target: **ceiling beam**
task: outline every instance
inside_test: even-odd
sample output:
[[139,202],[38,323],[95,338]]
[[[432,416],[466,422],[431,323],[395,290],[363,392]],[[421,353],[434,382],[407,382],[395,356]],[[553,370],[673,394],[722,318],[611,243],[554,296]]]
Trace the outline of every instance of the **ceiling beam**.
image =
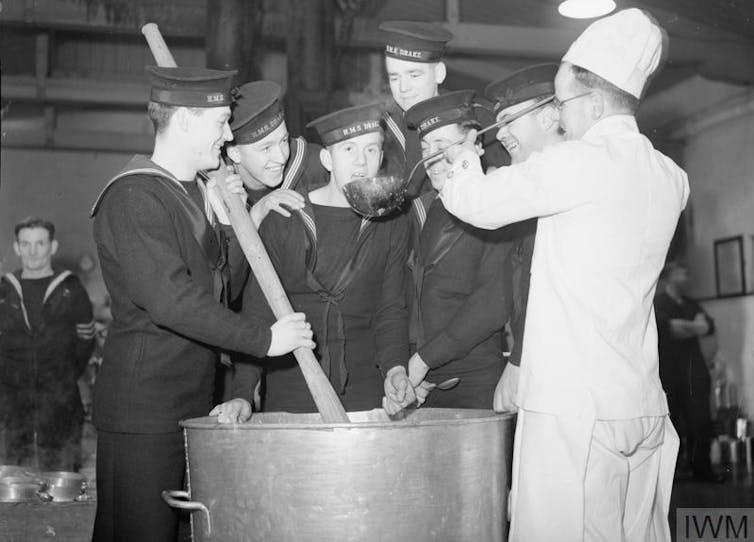
[[[549,28],[461,23],[443,25],[454,34],[454,38],[448,45],[449,53],[482,55],[516,59],[527,58],[537,61],[555,61],[560,59],[580,32],[576,29]],[[747,84],[754,83],[754,40],[736,39],[725,41],[718,40],[710,41],[671,36],[667,60],[670,65],[696,65],[705,77]],[[378,32],[376,21],[369,19],[357,19],[354,23],[353,37],[347,45],[372,48],[382,46],[382,38]]]

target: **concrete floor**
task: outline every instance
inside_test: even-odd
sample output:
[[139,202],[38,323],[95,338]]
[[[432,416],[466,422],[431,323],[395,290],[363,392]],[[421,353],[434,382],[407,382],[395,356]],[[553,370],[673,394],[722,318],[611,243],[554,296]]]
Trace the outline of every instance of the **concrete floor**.
[[[717,509],[740,508],[747,508],[754,509],[754,474],[743,465],[718,465],[714,467],[717,472],[724,475],[725,481],[721,484],[695,481],[691,476],[690,472],[682,467],[677,470],[671,499],[670,526],[673,540],[679,540],[676,536],[676,521],[679,508],[713,508]],[[754,540],[753,536],[745,540]],[[686,540],[685,536],[680,540]]]

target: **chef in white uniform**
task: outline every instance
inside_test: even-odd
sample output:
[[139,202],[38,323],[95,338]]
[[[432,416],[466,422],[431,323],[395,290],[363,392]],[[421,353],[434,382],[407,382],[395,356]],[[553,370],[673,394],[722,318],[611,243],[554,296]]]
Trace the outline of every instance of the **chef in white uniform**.
[[658,375],[657,333],[652,301],[671,238],[690,192],[686,173],[656,149],[638,130],[634,114],[647,79],[660,63],[662,30],[641,10],[627,9],[592,23],[565,53],[555,79],[555,102],[567,141],[532,154],[525,162],[501,168],[485,176],[472,149],[473,133],[465,144],[447,152],[453,164],[441,194],[444,205],[453,214],[474,226],[491,229],[532,217],[538,217],[520,375],[511,500],[511,541],[670,541],[667,517],[678,439],[668,417],[667,403]]

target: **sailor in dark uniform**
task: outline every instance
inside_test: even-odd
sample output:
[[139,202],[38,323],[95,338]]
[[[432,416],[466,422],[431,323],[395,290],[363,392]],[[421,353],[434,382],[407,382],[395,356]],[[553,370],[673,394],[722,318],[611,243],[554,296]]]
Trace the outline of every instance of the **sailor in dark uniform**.
[[[293,307],[307,314],[315,333],[318,360],[347,410],[367,410],[379,407],[385,373],[408,359],[408,325],[404,293],[408,236],[407,216],[402,214],[379,219],[363,218],[352,210],[342,191],[343,186],[353,181],[376,176],[382,160],[383,131],[381,125],[382,108],[376,105],[364,105],[341,110],[312,121],[325,147],[320,153],[321,161],[331,174],[329,184],[319,188],[304,190],[305,207],[288,219],[272,212],[261,224],[260,233]],[[316,408],[299,367],[291,355],[282,360],[266,361],[266,393],[262,408],[269,411],[314,412]],[[252,313],[264,321],[270,321],[271,311],[260,303],[253,303]],[[244,303],[260,295],[255,284],[244,293]]]
[[[485,97],[494,104],[493,110],[496,120],[500,120],[538,102],[542,102],[542,106],[499,129],[495,135],[510,156],[513,164],[523,162],[533,153],[564,139],[560,129],[555,105],[546,99],[554,96],[554,78],[558,68],[558,64],[538,64],[517,71],[489,84],[485,89]],[[521,356],[532,259],[537,222],[536,217],[507,226],[512,245],[503,273],[509,285],[513,303],[510,324],[512,341],[510,358],[497,388],[494,406],[496,410],[515,410],[515,397],[517,393],[518,373]]]
[[[148,68],[153,79],[148,112],[155,127],[155,143],[152,157],[137,156],[108,184],[95,202],[93,231],[105,283],[111,296],[113,319],[105,345],[104,358],[95,386],[93,420],[97,430],[97,507],[93,541],[176,540],[179,514],[161,500],[161,490],[183,488],[186,465],[184,443],[179,420],[207,415],[212,406],[214,375],[219,346],[256,355],[281,355],[299,347],[313,347],[310,331],[302,313],[266,324],[233,312],[221,303],[226,285],[224,254],[212,223],[215,217],[227,224],[227,216],[219,205],[210,210],[206,188],[196,180],[198,171],[219,167],[221,146],[233,137],[228,124],[231,113],[230,83],[235,72],[188,68]],[[230,175],[228,185],[235,193],[244,192],[239,178]],[[227,241],[236,248],[228,253],[240,254],[230,228],[224,227]]]
[[254,81],[237,88],[230,126],[233,133],[233,141],[226,144],[226,153],[244,183],[252,206],[252,217],[257,227],[271,209],[285,216],[290,216],[289,211],[303,208],[303,198],[293,190],[300,185],[313,188],[327,184],[330,175],[319,161],[320,146],[306,141],[302,136],[291,137],[286,126],[282,103],[283,95],[281,87],[273,81]]
[[[397,383],[409,378],[421,401],[432,407],[491,409],[493,402],[493,394],[504,367],[504,327],[510,316],[511,296],[506,279],[502,272],[510,246],[505,237],[505,230],[483,230],[469,226],[448,213],[437,195],[446,180],[450,164],[441,155],[426,165],[433,190],[420,196],[427,211],[426,219],[409,261],[413,276],[414,294],[412,298],[411,317],[412,337],[416,338],[416,351],[408,361],[408,376],[402,366],[391,370],[385,383],[385,408],[391,414],[400,410],[393,396]],[[466,135],[469,130],[480,127],[475,110],[473,90],[463,90],[443,94],[418,103],[406,112],[406,121],[420,136],[424,156],[443,150]],[[431,392],[436,384],[452,377],[460,377],[460,383],[451,390]]]
[[[453,35],[437,23],[406,21],[386,21],[378,25],[385,38],[385,64],[393,101],[387,105],[384,118],[386,132],[385,145],[385,169],[390,173],[399,175],[406,179],[413,168],[422,158],[421,147],[418,134],[406,126],[405,112],[418,103],[438,95],[440,86],[446,78],[446,66],[443,59],[446,43],[452,39]],[[420,165],[409,182],[409,196],[413,197],[421,193],[426,176],[425,168]]]
[[[285,217],[291,217],[290,212],[304,208],[304,197],[294,189],[304,187],[315,188],[327,184],[330,174],[322,165],[319,158],[321,146],[308,142],[302,137],[291,137],[286,126],[282,103],[283,95],[281,87],[275,82],[262,80],[247,83],[235,90],[230,127],[233,133],[233,141],[226,144],[226,153],[229,161],[240,176],[248,195],[248,203],[251,207],[251,216],[257,228],[270,211],[275,211]],[[218,395],[226,399],[240,397],[259,407],[260,366],[250,357],[240,353],[231,353],[232,367],[222,365],[218,374]],[[230,305],[235,310],[241,310],[242,291],[237,291]],[[265,303],[264,298],[256,301]]]

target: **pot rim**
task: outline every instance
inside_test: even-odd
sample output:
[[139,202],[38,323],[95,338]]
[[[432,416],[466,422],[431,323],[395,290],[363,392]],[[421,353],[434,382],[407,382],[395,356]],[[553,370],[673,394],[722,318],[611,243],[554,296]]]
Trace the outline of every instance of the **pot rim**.
[[[186,419],[179,422],[180,426],[185,429],[197,429],[230,430],[234,431],[243,430],[305,430],[316,431],[336,429],[346,429],[355,430],[376,428],[390,430],[408,427],[449,426],[496,423],[515,417],[516,412],[509,412],[497,413],[492,410],[462,409],[450,409],[432,408],[433,412],[453,414],[460,417],[435,418],[412,421],[410,414],[401,420],[370,420],[347,423],[328,423],[314,422],[310,423],[296,422],[255,423],[227,424],[218,424],[216,416],[209,416]],[[319,414],[315,413],[281,413],[293,416],[308,416],[313,418]],[[371,411],[349,412],[349,414],[366,414],[380,409],[375,409]],[[260,414],[282,414],[273,412]]]
[[46,472],[41,472],[36,475],[37,477],[47,479],[54,479],[77,480],[81,480],[86,479],[86,476],[80,473],[72,471],[50,471]]

